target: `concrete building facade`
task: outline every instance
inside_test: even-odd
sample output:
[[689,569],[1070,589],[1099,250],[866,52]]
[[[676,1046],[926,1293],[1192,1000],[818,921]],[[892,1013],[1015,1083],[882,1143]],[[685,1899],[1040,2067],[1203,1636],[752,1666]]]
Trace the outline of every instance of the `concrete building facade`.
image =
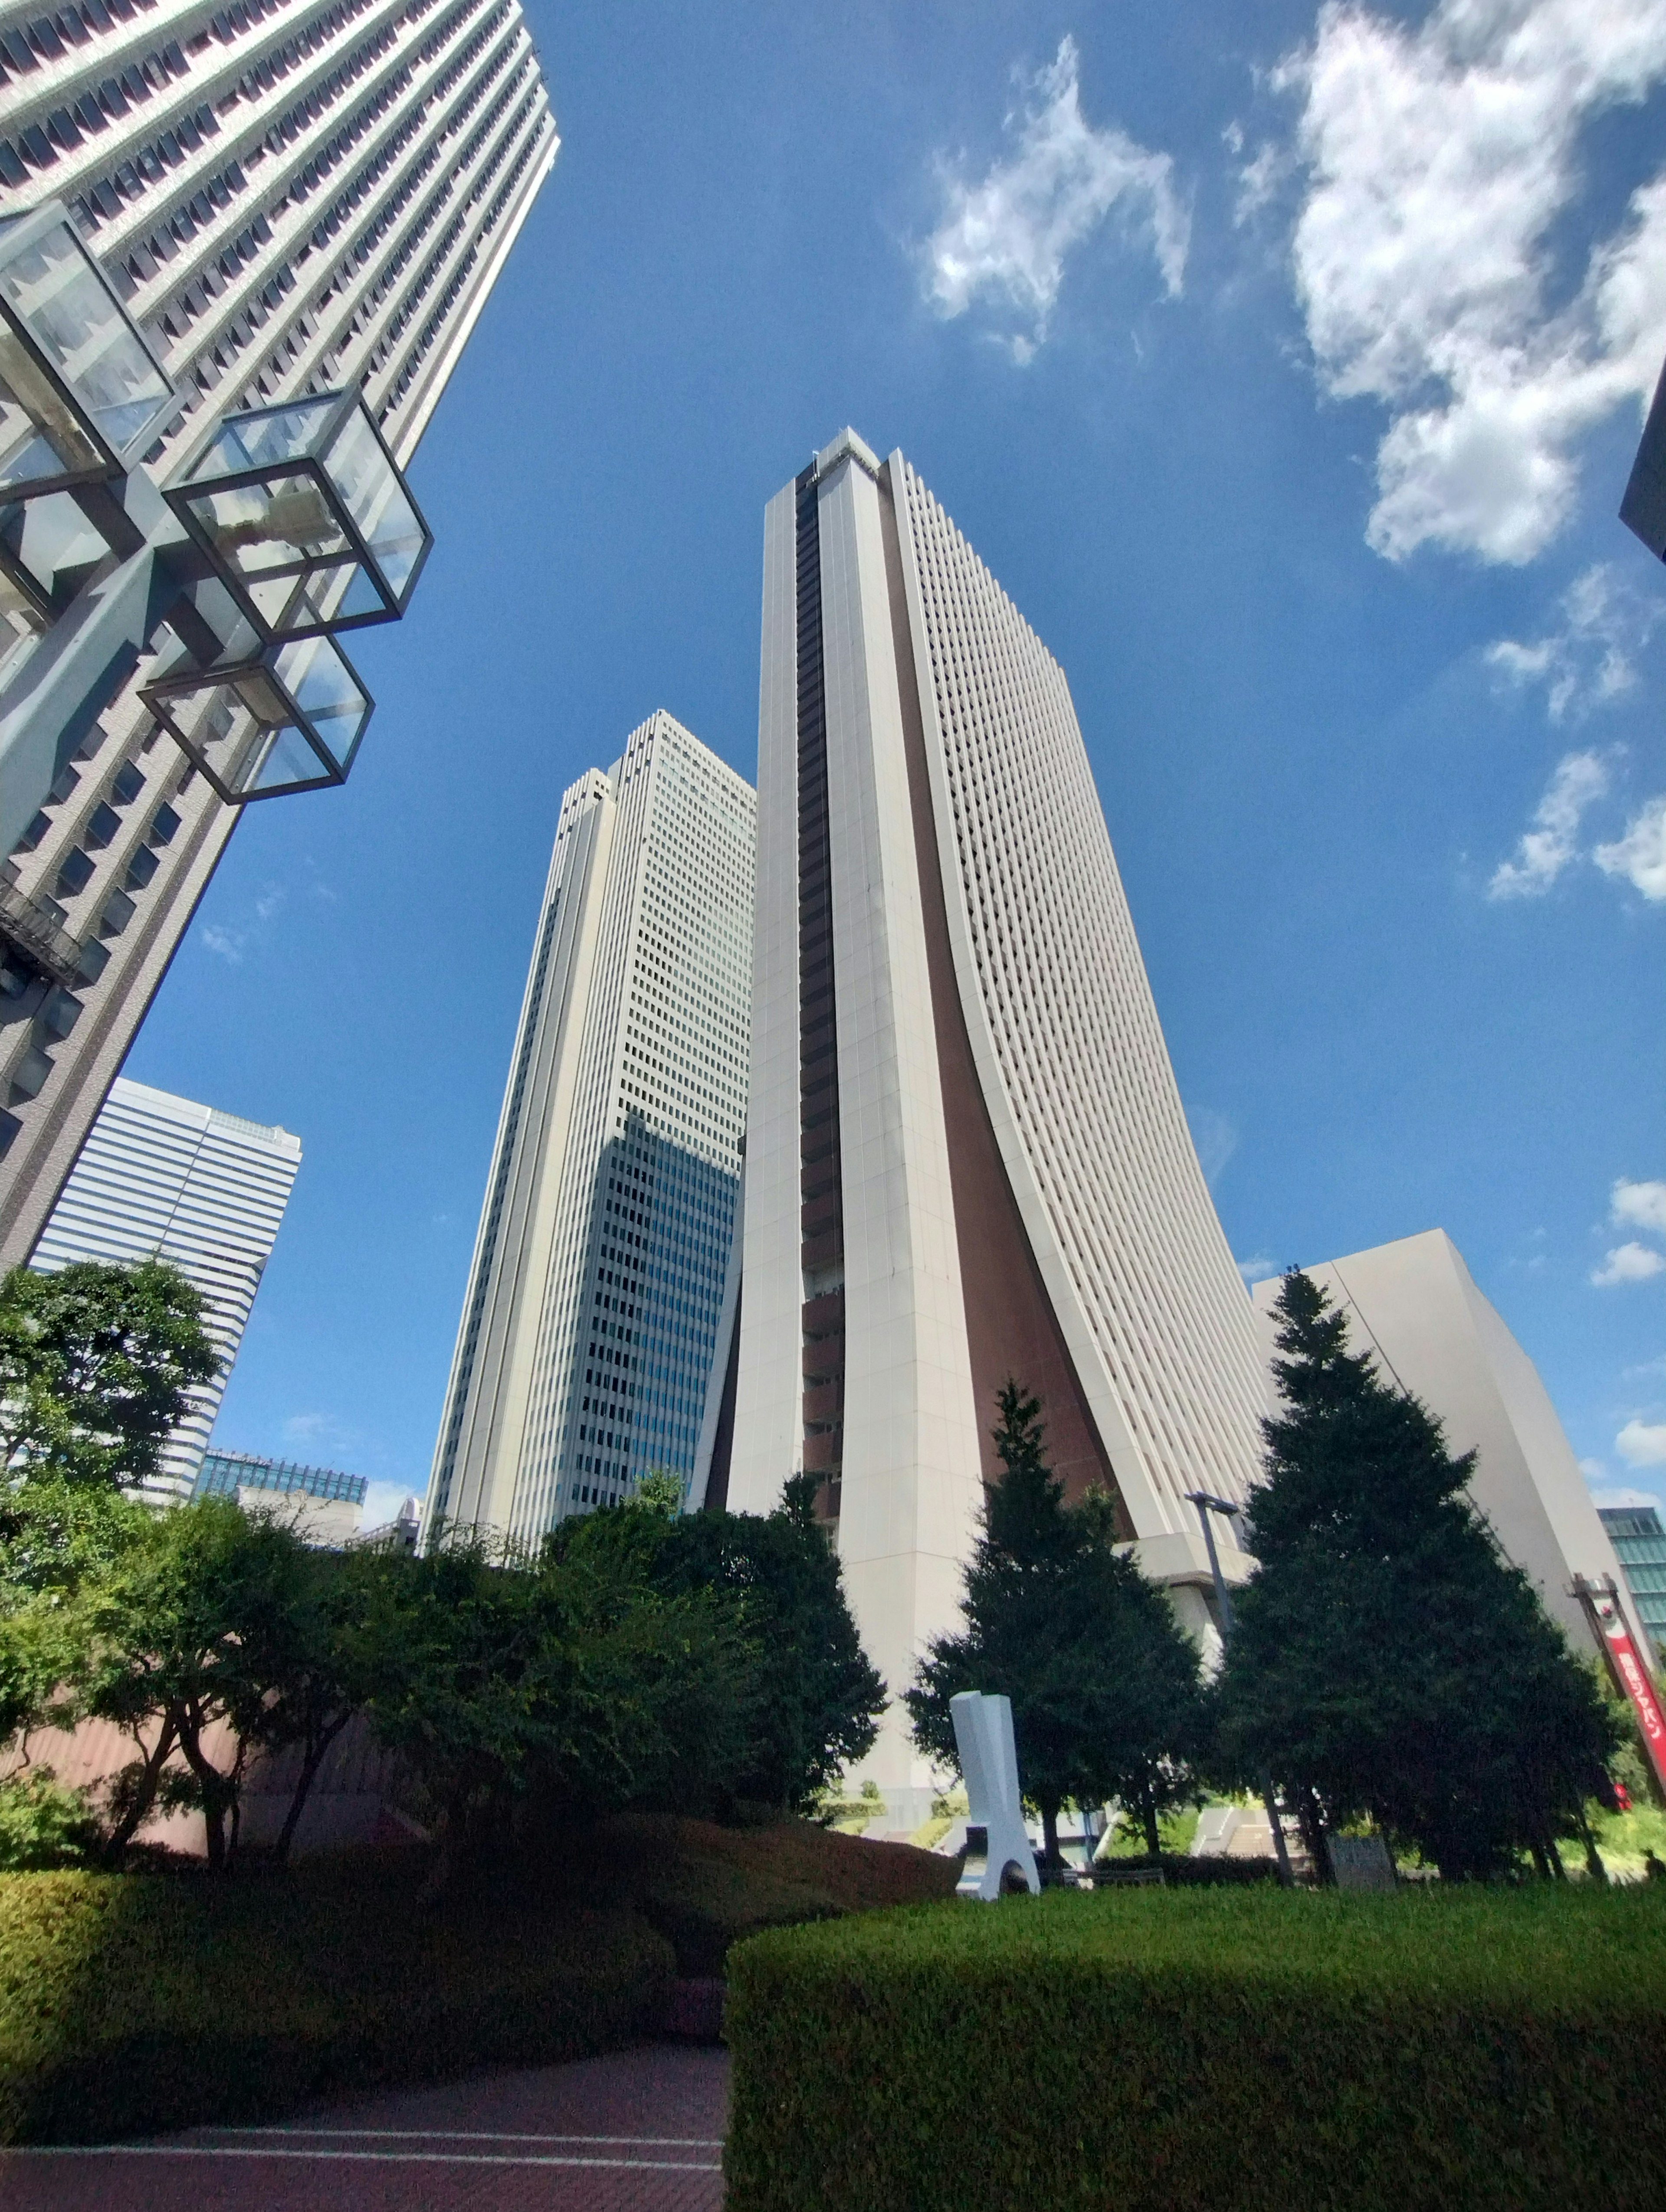
[[[882,461],[846,430],[766,510],[760,713],[757,929],[743,1281],[732,1448],[722,1479],[732,1506],[767,1510],[794,1469],[815,1471],[865,1644],[894,1692],[907,1684],[924,1643],[958,1619],[962,1571],[976,1538],[999,1387],[1012,1374],[1043,1399],[1053,1461],[1072,1495],[1103,1485],[1146,1569],[1170,1585],[1183,1619],[1206,1635],[1208,1569],[1189,1489],[1240,1498],[1256,1472],[1265,1386],[1252,1314],[1198,1164],[1063,672],[900,452]],[[906,1820],[931,1788],[896,1707],[866,1768]]]
[[[1349,1349],[1374,1352],[1385,1378],[1418,1398],[1441,1421],[1450,1452],[1478,1454],[1469,1494],[1488,1521],[1505,1556],[1531,1577],[1547,1609],[1579,1650],[1596,1650],[1590,1628],[1570,1587],[1574,1576],[1614,1578],[1629,1606],[1619,1560],[1548,1395],[1532,1362],[1474,1279],[1446,1232],[1433,1230],[1304,1269],[1349,1316]],[[1274,1357],[1273,1310],[1280,1287],[1277,1278],[1256,1285],[1254,1294],[1267,1358]]]
[[693,1504],[702,1500],[724,1378],[715,1348],[731,1334],[738,1283],[732,1262],[743,1158],[750,1023],[756,809],[752,788],[669,714],[658,711],[633,732],[609,772],[590,771],[565,792],[472,1261],[429,1492],[426,1530],[441,1522],[493,1529],[532,1545],[558,1519],[620,1499],[650,1470],[676,1473]]
[[[161,482],[220,412],[358,386],[398,464],[411,455],[555,157],[559,141],[520,0],[242,0],[225,9],[209,0],[68,0],[54,13],[0,3],[0,219],[57,198],[185,402],[182,413],[144,460]],[[27,1258],[239,818],[146,711],[138,696],[155,657],[144,653],[112,704],[93,721],[13,849],[0,855],[0,1268]],[[72,579],[105,555],[105,543],[69,491],[0,514],[0,709],[40,617],[3,573],[20,550]]]
[[277,1460],[260,1455],[210,1449],[204,1455],[191,1495],[230,1498],[246,1512],[264,1515],[294,1529],[306,1543],[325,1549],[344,1549],[359,1535],[368,1480],[336,1469]]
[[216,1381],[191,1393],[190,1407],[164,1445],[160,1469],[146,1492],[159,1500],[178,1500],[193,1494],[209,1439],[301,1159],[301,1139],[282,1127],[262,1125],[119,1077],[112,1086],[36,1248],[33,1266],[48,1273],[74,1261],[131,1261],[156,1257],[174,1264],[204,1297],[206,1326],[222,1364]]

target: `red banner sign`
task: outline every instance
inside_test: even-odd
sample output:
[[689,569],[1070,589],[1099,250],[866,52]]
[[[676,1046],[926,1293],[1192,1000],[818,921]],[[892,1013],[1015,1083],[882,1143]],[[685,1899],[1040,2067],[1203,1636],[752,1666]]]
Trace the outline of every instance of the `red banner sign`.
[[1666,1724],[1651,1680],[1624,1626],[1617,1620],[1603,1622],[1603,1632],[1615,1672],[1634,1710],[1652,1765],[1663,1789],[1666,1790]]

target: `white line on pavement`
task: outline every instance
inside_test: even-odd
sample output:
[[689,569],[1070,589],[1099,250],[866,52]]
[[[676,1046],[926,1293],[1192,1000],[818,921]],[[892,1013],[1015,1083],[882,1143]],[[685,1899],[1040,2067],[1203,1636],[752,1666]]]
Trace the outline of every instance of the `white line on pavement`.
[[84,2146],[20,2147],[0,2152],[0,2169],[8,2160],[143,2157],[224,2159],[277,2159],[344,2162],[387,2162],[544,2167],[601,2168],[676,2172],[721,2172],[720,2163],[532,2154],[453,2153],[424,2151],[286,2148],[264,2145],[172,2145],[150,2143]]

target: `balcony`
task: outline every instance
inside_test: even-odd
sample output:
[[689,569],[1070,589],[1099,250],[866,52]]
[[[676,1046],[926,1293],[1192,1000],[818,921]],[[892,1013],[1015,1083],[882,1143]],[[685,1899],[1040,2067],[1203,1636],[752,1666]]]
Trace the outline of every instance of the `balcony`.
[[15,862],[0,863],[0,936],[21,951],[32,964],[61,986],[70,987],[80,980],[82,956],[80,945],[65,927],[65,911],[52,899],[25,894],[16,884]]

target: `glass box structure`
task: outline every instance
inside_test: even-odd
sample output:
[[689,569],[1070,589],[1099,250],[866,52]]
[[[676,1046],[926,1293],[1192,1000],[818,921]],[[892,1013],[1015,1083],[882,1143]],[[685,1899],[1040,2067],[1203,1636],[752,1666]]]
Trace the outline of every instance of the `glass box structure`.
[[1598,1508],[1599,1518],[1606,1528],[1633,1601],[1633,1609],[1653,1647],[1652,1658],[1657,1668],[1666,1649],[1666,1529],[1655,1506]]
[[167,497],[263,636],[275,641],[395,620],[404,613],[431,545],[433,538],[361,397],[353,390],[243,412],[222,422],[167,488]]
[[58,204],[52,204],[0,222],[0,499],[30,497],[112,477],[153,443],[179,408],[172,384]]
[[311,636],[277,645],[222,666],[182,668],[163,675],[145,686],[143,700],[224,800],[239,805],[345,781],[374,704],[346,658],[329,636]]

